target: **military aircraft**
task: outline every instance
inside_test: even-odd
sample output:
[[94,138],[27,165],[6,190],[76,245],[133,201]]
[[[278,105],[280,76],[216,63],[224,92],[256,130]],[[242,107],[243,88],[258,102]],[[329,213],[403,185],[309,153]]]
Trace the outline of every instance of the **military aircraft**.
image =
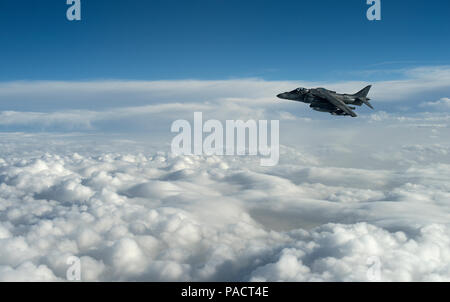
[[314,110],[322,112],[328,112],[333,115],[350,116],[355,117],[358,115],[353,111],[356,108],[348,105],[360,106],[365,104],[372,109],[374,109],[369,100],[371,100],[367,96],[371,88],[371,84],[355,94],[340,94],[324,88],[316,88],[310,89],[302,88],[298,88],[290,92],[281,93],[277,95],[278,98],[283,99],[296,101],[310,104],[310,107]]

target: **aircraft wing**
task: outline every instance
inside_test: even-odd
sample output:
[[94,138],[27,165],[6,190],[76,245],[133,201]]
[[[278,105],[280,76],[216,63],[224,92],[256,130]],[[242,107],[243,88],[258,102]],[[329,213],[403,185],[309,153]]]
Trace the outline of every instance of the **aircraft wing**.
[[332,104],[346,113],[353,117],[357,117],[357,114],[348,107],[345,103],[338,99],[334,96],[324,89],[318,89],[314,92],[320,97],[326,100]]

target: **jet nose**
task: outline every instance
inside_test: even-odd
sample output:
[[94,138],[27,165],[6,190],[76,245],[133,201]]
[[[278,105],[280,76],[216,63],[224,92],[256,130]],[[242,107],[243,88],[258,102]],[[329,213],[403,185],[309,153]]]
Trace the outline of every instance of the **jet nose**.
[[285,93],[281,93],[277,95],[278,98],[283,99],[285,98]]

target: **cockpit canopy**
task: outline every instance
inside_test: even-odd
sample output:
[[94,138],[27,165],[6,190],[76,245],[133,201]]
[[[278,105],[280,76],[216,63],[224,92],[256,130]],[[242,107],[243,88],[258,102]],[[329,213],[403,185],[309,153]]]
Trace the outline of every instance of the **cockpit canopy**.
[[290,93],[303,94],[308,93],[309,91],[309,89],[303,88],[298,88],[294,90]]

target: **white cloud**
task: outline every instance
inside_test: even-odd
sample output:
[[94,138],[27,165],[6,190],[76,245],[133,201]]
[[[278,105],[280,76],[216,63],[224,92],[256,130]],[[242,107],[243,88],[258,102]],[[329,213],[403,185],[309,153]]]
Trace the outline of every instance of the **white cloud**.
[[[450,68],[446,66],[416,68],[402,71],[401,80],[377,81],[371,83],[351,81],[347,82],[268,81],[257,79],[242,79],[215,81],[189,80],[169,81],[123,81],[61,82],[44,81],[28,82],[8,82],[0,83],[0,127],[39,130],[45,129],[71,131],[89,130],[113,131],[117,128],[135,131],[142,128],[148,129],[171,120],[191,116],[194,111],[203,111],[206,118],[225,119],[275,118],[290,121],[296,118],[305,118],[305,111],[318,118],[326,117],[323,113],[311,112],[307,106],[277,99],[276,94],[301,86],[308,87],[322,86],[338,91],[351,93],[360,90],[364,85],[373,84],[370,95],[375,107],[390,106],[395,102],[412,107],[422,103],[424,97],[429,97],[430,93],[435,94],[448,95],[450,86]],[[446,105],[446,99],[444,98],[435,104],[430,102],[430,106]],[[361,109],[362,116],[367,111]]]
[[[374,226],[363,223],[351,225],[327,225],[316,229],[310,232],[297,234],[299,240],[290,246],[285,248],[275,255],[271,262],[252,271],[251,281],[359,281],[363,280],[378,281],[415,281],[419,280],[438,281],[449,281],[450,265],[449,237],[444,233],[448,232],[448,228],[434,224],[420,229],[418,237],[409,238],[402,232],[392,233]],[[378,274],[373,274],[368,268],[371,259],[375,259],[377,268],[369,266],[370,269],[379,269]]]
[[440,100],[432,102],[425,102],[421,104],[421,107],[425,108],[440,109],[449,109],[450,107],[450,98],[441,98]]
[[[449,192],[450,164],[442,160],[437,164],[434,157],[448,155],[446,146],[415,145],[396,150],[408,164],[387,165],[385,169],[364,168],[364,163],[355,162],[345,167],[330,166],[322,158],[329,158],[329,152],[343,154],[355,152],[337,145],[324,150],[320,145],[311,153],[303,149],[283,147],[280,165],[272,168],[260,167],[256,158],[238,157],[173,157],[163,152],[124,151],[126,146],[107,140],[92,139],[98,143],[94,145],[69,136],[63,138],[53,135],[3,134],[0,167],[0,280],[65,280],[68,256],[78,256],[81,260],[82,280],[130,280],[209,281],[213,280],[348,281],[368,281],[369,259],[380,259],[380,280],[397,281],[450,280]],[[390,158],[381,155],[371,160],[383,167],[383,162],[390,163]],[[140,143],[132,142],[130,148],[135,149]],[[356,152],[368,151],[360,145]],[[33,145],[36,151],[30,152],[28,145]],[[388,147],[377,150],[390,153]],[[431,159],[419,161],[418,156]]]
[[0,266],[0,282],[41,282],[60,281],[53,273],[49,268],[44,265],[39,265],[37,268],[32,262],[26,262],[15,268],[8,266]]

